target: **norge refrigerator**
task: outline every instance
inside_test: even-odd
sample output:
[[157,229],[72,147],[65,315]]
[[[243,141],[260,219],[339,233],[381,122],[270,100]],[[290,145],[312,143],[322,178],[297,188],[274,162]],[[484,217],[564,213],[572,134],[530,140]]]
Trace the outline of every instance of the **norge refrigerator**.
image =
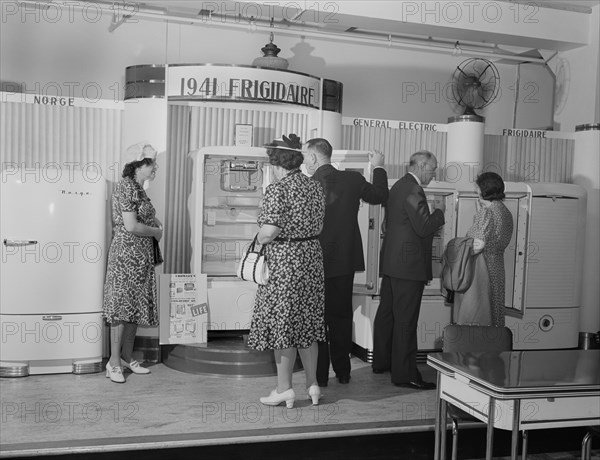
[[0,319],[1,336],[0,359],[0,377],[18,377],[33,374],[97,372],[101,370],[103,337],[102,306],[106,254],[107,203],[105,180],[94,172],[61,167],[56,163],[48,167],[20,168],[10,165],[2,170],[1,193],[1,230],[2,252]]

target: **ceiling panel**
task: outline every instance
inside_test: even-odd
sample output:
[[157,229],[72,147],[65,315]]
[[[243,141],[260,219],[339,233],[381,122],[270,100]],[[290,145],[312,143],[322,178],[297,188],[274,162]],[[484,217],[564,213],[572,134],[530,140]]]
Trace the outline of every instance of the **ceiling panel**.
[[[206,24],[212,26],[239,26],[261,28],[272,26],[279,31],[298,34],[314,32],[351,35],[355,38],[364,38],[367,34],[378,38],[393,40],[413,39],[424,40],[432,39],[454,45],[455,41],[477,43],[492,46],[520,47],[522,51],[534,49],[562,51],[587,45],[589,38],[589,13],[593,7],[599,8],[600,0],[588,1],[518,1],[488,2],[484,5],[473,2],[413,2],[385,0],[360,1],[356,0],[279,2],[275,1],[247,0],[192,1],[170,0],[166,1],[150,1],[132,4],[142,13],[155,19],[163,18],[173,22]],[[533,17],[533,21],[512,21],[513,8],[505,11],[500,22],[486,21],[477,16],[474,21],[466,21],[467,12],[464,8],[478,7],[479,16],[487,4],[520,4],[527,17]],[[448,8],[448,4],[458,5],[463,10],[459,23],[448,20],[431,20],[431,15],[425,12]],[[421,9],[418,13],[410,15],[406,13],[408,7]],[[110,8],[111,1],[97,1]]]

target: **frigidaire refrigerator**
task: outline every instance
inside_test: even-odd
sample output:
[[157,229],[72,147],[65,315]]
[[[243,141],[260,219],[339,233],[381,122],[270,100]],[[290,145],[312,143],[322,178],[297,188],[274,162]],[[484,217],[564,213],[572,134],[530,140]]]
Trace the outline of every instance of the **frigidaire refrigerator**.
[[2,170],[1,191],[1,235],[2,247],[0,320],[1,336],[0,359],[0,377],[17,377],[35,374],[96,372],[101,371],[103,335],[102,306],[105,271],[107,214],[106,183],[102,177],[89,171],[69,168],[54,164],[24,169],[10,164]]
[[[236,267],[243,253],[259,229],[257,222],[266,188],[273,180],[272,168],[264,147],[239,147],[211,146],[189,153],[194,162],[192,190],[188,201],[191,229],[191,272],[207,274],[208,316],[208,331],[245,330],[250,328],[257,284],[236,278]],[[365,251],[374,254],[374,249],[379,247],[379,232],[375,225],[380,207],[362,203],[359,212],[359,221],[368,227],[361,230]],[[370,179],[369,151],[340,151],[333,151],[332,162],[337,169],[358,171]],[[355,274],[355,288],[360,291],[366,289],[375,292],[378,284],[377,273],[366,271]]]

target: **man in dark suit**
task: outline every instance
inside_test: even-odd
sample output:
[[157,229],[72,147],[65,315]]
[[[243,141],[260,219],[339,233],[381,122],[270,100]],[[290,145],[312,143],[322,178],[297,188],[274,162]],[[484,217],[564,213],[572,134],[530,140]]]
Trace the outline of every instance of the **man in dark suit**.
[[320,386],[327,386],[330,362],[340,383],[347,384],[350,379],[350,356],[352,345],[352,324],[353,320],[352,297],[354,273],[365,269],[361,237],[357,217],[361,200],[371,204],[380,204],[385,202],[388,196],[387,174],[383,168],[384,156],[376,151],[369,157],[373,168],[373,184],[369,183],[358,171],[340,171],[331,165],[332,147],[326,139],[316,138],[308,141],[305,147],[305,165],[309,174],[322,185],[326,196],[326,208],[323,228],[319,238],[323,250],[325,283],[325,320],[329,342],[319,343],[317,370],[317,380]]
[[390,191],[386,207],[386,224],[384,241],[382,245],[380,273],[382,277],[380,304],[375,317],[374,326],[373,373],[381,373],[391,369],[391,380],[395,385],[419,389],[435,389],[434,383],[424,382],[417,367],[417,325],[423,291],[426,283],[432,279],[432,244],[434,232],[445,223],[442,211],[437,209],[431,213],[422,187],[428,185],[435,175],[437,164],[436,157],[429,151],[418,151],[411,156],[407,174],[396,182]]

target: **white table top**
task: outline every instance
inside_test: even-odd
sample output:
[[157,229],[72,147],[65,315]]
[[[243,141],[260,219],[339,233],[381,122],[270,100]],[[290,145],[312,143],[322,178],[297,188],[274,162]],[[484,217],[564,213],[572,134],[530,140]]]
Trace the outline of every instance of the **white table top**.
[[427,359],[428,364],[444,374],[453,375],[481,388],[485,392],[497,398],[533,397],[537,392],[545,397],[556,396],[565,396],[571,393],[600,394],[600,350],[572,350],[533,350],[502,352],[463,352],[431,353]]

